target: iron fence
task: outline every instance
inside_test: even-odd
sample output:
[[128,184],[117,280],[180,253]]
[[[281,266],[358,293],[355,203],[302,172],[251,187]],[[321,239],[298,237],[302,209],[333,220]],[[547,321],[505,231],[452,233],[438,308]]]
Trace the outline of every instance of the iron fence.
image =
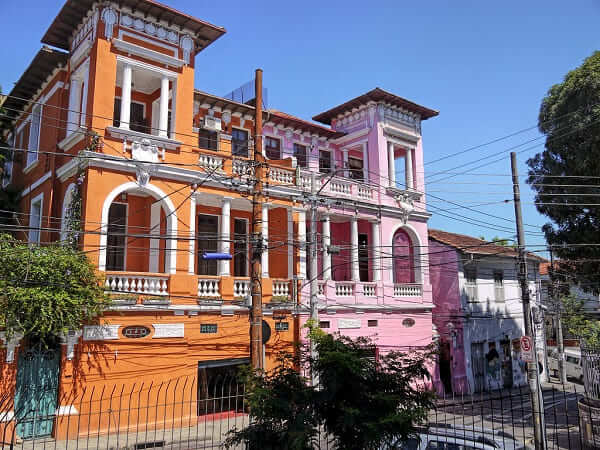
[[[228,432],[235,428],[241,429],[250,423],[251,417],[247,406],[245,387],[229,376],[206,379],[190,376],[151,384],[110,385],[85,388],[60,395],[53,415],[41,415],[35,398],[25,405],[15,405],[13,394],[0,393],[0,449],[87,449],[130,449],[134,450],[155,448],[182,449],[222,449]],[[428,449],[533,448],[533,419],[528,388],[524,386],[469,395],[454,395],[440,396],[425,425],[419,427],[419,437],[403,443],[390,442],[385,448]],[[580,401],[586,398],[583,385],[550,383],[543,386],[546,445],[547,449],[585,449],[600,448],[600,411],[582,411]],[[314,443],[314,449],[335,448],[331,437],[322,428]],[[36,427],[41,422],[49,422],[51,427]],[[27,438],[22,437],[23,430],[30,430]]]

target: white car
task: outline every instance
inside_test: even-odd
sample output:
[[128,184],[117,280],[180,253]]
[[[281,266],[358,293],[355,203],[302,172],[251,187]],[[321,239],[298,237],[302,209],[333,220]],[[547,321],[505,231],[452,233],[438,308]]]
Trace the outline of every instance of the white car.
[[418,436],[403,442],[399,442],[381,449],[386,450],[398,449],[405,450],[470,450],[481,449],[490,450],[497,449],[518,450],[527,448],[524,444],[518,441],[512,436],[499,430],[481,429],[473,429],[458,427],[439,425],[435,425],[419,430]]
[[[579,350],[569,349],[564,349],[565,363],[566,378],[575,379],[582,383],[583,380],[583,370],[581,364],[581,354]],[[558,377],[558,352],[556,348],[548,348],[548,364],[549,372],[553,374],[553,376]]]

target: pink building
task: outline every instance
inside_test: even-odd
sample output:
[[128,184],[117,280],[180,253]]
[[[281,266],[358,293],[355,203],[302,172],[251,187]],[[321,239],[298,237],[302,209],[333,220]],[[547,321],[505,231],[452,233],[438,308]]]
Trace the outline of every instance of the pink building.
[[[312,118],[330,127],[339,134],[333,139],[319,138],[308,133],[297,134],[272,120],[267,122],[265,133],[283,141],[281,157],[295,156],[303,183],[311,183],[311,172],[318,172],[317,183],[324,200],[318,210],[317,224],[309,224],[308,203],[302,203],[307,195],[298,196],[299,207],[298,236],[309,236],[310,227],[316,226],[318,233],[318,273],[310,273],[304,248],[300,251],[298,279],[318,279],[320,326],[325,330],[351,336],[373,336],[379,351],[399,350],[429,345],[432,335],[432,296],[427,259],[428,250],[427,223],[430,216],[425,207],[421,121],[436,116],[437,112],[377,88]],[[302,285],[300,300],[305,307],[310,303],[310,289],[307,281]],[[301,323],[308,319],[308,309],[302,308]]]

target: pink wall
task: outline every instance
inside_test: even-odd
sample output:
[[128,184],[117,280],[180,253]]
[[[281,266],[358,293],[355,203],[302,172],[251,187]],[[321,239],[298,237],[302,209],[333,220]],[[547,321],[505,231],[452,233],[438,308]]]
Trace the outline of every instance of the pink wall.
[[[469,393],[466,371],[463,335],[462,311],[458,272],[458,254],[453,248],[429,239],[429,252],[430,276],[432,288],[433,300],[435,307],[433,311],[433,322],[436,326],[441,340],[449,343],[451,358],[450,368],[452,377],[452,386],[454,393]],[[442,384],[439,378],[439,367],[436,371],[437,380],[435,384],[438,391],[443,392]]]

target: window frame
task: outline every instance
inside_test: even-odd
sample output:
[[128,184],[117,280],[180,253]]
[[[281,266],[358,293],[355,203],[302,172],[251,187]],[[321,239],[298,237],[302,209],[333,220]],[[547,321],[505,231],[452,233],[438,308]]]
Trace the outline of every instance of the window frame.
[[[240,157],[245,158],[250,158],[250,130],[240,127],[236,127],[232,126],[231,137],[231,152],[232,156]],[[245,132],[247,137],[246,142],[246,154],[240,154],[234,152],[234,148],[235,142],[241,142],[233,137],[235,131],[240,132]]]
[[[265,144],[264,146],[265,156],[267,159],[276,160],[282,159],[282,142],[281,138],[279,138],[271,136],[265,136]],[[267,141],[269,140],[278,142],[278,146],[277,149],[279,153],[277,158],[273,158],[268,155],[268,148],[274,148],[272,147],[267,146]]]
[[[42,225],[43,219],[43,206],[44,194],[43,192],[32,198],[30,203],[29,218],[29,225],[28,242],[31,244],[40,244],[41,240]],[[35,228],[31,222],[33,216],[32,211],[35,204],[39,204],[39,209],[38,222]]]
[[[478,301],[478,290],[477,286],[478,274],[477,267],[474,263],[470,262],[466,264],[463,267],[465,294],[467,298],[467,302],[472,303]],[[470,276],[474,274],[474,278]]]
[[[22,171],[26,172],[39,161],[39,146],[41,135],[41,126],[43,115],[43,104],[34,104],[30,113],[31,117],[29,129],[29,136],[25,169]],[[35,120],[34,119],[36,110],[39,110],[39,118],[37,124],[37,130],[36,143],[32,142],[32,133],[34,129]]]
[[196,221],[196,231],[195,229],[196,237],[196,266],[195,275],[214,277],[219,276],[219,266],[218,261],[214,261],[216,268],[216,274],[200,274],[200,261],[201,255],[199,242],[203,239],[199,235],[199,216],[204,216],[217,217],[216,234],[217,245],[215,251],[219,252],[219,247],[218,242],[220,235],[221,222],[222,218],[219,214],[204,213],[196,213],[195,219]]
[[[233,217],[233,229],[230,231],[233,235],[234,241],[232,246],[234,254],[233,255],[233,277],[248,277],[250,272],[250,266],[249,262],[250,248],[249,223],[249,219],[242,217]],[[236,220],[243,221],[245,222],[246,250],[245,256],[246,262],[246,275],[236,275],[235,253],[235,239],[236,241],[235,224]]]
[[[107,236],[106,259],[106,271],[126,271],[127,267],[127,262],[128,232],[129,206],[128,202],[122,201],[113,201],[109,207],[109,211],[107,223]],[[109,268],[109,261],[108,228],[110,225],[109,221],[110,219],[110,207],[114,204],[118,204],[125,205],[125,214],[124,235],[125,241],[124,239],[123,264],[123,269],[117,269]]]
[[[348,172],[349,178],[355,181],[364,181],[364,163],[363,159],[348,155],[348,166],[347,170]],[[360,162],[360,171],[356,170],[358,168],[353,168],[350,163],[351,160]]]
[[[293,145],[293,155],[296,159],[297,167],[304,168],[304,169],[308,168],[308,145],[303,144],[298,142],[294,142]],[[296,151],[300,148],[304,148],[304,154],[302,158],[304,164],[300,164],[300,158],[298,158],[298,152]]]
[[[140,132],[131,128],[132,124],[131,120],[132,114],[131,115],[133,104],[142,105],[143,111],[143,118],[146,122],[146,131],[141,132],[148,135],[152,135],[152,128],[151,124],[148,124],[148,119],[146,103],[131,99],[130,103],[130,130]],[[115,110],[113,110],[113,122],[112,126],[119,129],[120,123],[120,114],[121,108],[119,106],[118,110],[119,118],[117,126],[116,121],[117,123],[116,117]],[[122,96],[115,95],[113,103],[113,109],[118,99],[119,105],[122,100]]]
[[[201,126],[198,130],[198,147],[201,149],[213,151],[219,151],[219,140],[220,136],[218,131],[206,129]],[[205,133],[214,134],[214,148],[211,148],[209,145],[203,146],[201,142],[202,138],[201,133]],[[206,142],[211,142],[211,138],[206,137]]]
[[496,302],[505,302],[504,279],[504,271],[500,269],[496,269],[493,271],[494,293],[494,297]]
[[[333,152],[329,150],[323,149],[319,149],[319,172],[328,174],[332,172],[332,165],[333,167],[332,160],[332,156]],[[324,168],[321,164],[322,161],[325,161],[325,158],[322,158],[322,153],[327,153],[328,155],[327,162],[328,160],[328,167]]]

